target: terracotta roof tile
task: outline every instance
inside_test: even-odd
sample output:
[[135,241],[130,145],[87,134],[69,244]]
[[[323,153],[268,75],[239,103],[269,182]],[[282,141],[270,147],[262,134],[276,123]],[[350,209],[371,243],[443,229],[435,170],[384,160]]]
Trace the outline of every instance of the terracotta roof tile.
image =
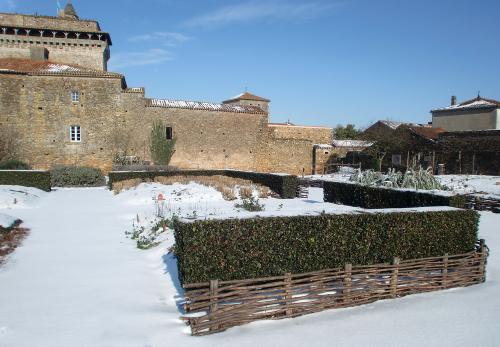
[[446,131],[445,129],[441,128],[426,127],[418,126],[408,126],[409,129],[418,135],[419,135],[425,138],[435,140],[440,136],[438,135]]
[[257,101],[270,102],[270,100],[268,99],[263,98],[247,92],[240,94],[230,99],[223,101],[223,103],[227,103],[236,101],[241,100],[248,100]]
[[48,61],[36,61],[28,59],[6,58],[0,58],[0,73],[15,73],[31,75],[57,75],[89,77],[123,78],[121,74],[85,68],[76,65],[64,64]]
[[146,99],[146,106],[151,107],[172,108],[176,108],[198,110],[218,111],[225,112],[241,113],[260,114],[268,114],[260,108],[256,106],[242,105],[235,105],[212,103],[207,102],[187,101],[179,100],[157,99]]

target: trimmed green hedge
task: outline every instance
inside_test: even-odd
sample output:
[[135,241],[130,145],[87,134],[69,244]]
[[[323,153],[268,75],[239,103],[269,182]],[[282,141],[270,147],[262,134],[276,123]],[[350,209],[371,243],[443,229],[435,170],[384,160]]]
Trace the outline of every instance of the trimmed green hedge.
[[471,210],[450,210],[448,211],[376,213],[284,217],[196,221],[190,223],[175,221],[174,228],[176,242],[175,251],[178,258],[179,275],[181,283],[191,283],[204,282],[211,279],[230,280],[281,275],[288,272],[300,273],[344,266],[345,262],[355,265],[366,265],[392,261],[394,257],[410,259],[451,254],[459,254],[473,250],[477,237],[479,214]]
[[408,191],[385,188],[373,187],[365,186],[357,184],[340,182],[324,182],[324,201],[329,202],[372,209],[385,208],[401,208],[431,206],[451,206],[460,208],[464,208],[466,204],[466,197],[461,195],[451,196],[444,196],[418,191]]
[[21,186],[34,187],[46,191],[51,191],[51,181],[50,172],[46,171],[10,170],[0,170],[0,185],[17,185]]
[[30,165],[26,163],[16,159],[7,159],[9,160],[0,161],[0,170],[31,170],[31,169]]
[[268,187],[275,192],[282,198],[288,199],[295,198],[297,186],[297,177],[292,175],[283,175],[267,173],[250,172],[233,170],[174,170],[170,171],[121,171],[109,172],[108,176],[109,178],[108,185],[111,190],[113,183],[125,180],[139,178],[144,180],[148,179],[152,180],[156,177],[164,177],[181,175],[192,176],[208,176],[221,175],[229,177],[245,179]]

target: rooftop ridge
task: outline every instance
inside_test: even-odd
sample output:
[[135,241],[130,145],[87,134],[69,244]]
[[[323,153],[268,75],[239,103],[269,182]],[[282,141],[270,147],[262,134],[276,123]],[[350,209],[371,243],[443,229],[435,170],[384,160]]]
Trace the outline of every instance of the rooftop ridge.
[[257,101],[270,102],[270,100],[268,99],[263,98],[256,95],[252,94],[248,92],[243,92],[245,93],[241,93],[231,98],[224,101],[223,102],[223,103],[227,103],[239,100],[248,100]]
[[452,105],[431,110],[431,112],[446,112],[463,110],[472,109],[483,109],[496,108],[500,107],[500,101],[495,100],[481,97],[478,97],[464,101],[455,105]]

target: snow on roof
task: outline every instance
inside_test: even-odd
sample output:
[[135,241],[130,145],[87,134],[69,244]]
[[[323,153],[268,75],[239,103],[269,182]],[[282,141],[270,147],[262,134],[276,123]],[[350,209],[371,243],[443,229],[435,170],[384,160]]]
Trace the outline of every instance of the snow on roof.
[[379,123],[381,123],[395,130],[401,126],[403,125],[415,127],[423,127],[427,128],[432,126],[428,124],[421,124],[405,122],[396,121],[386,120],[380,120]]
[[52,64],[48,64],[45,68],[44,71],[49,72],[78,72],[82,71],[80,68],[76,67],[74,67],[62,64],[56,64],[50,63]]
[[379,121],[384,124],[393,129],[397,129],[400,125],[402,125],[406,123],[396,121],[384,120]]
[[500,102],[492,99],[486,99],[478,96],[477,98],[466,101],[455,105],[451,105],[446,107],[439,108],[432,110],[432,112],[447,111],[460,110],[475,109],[479,109],[496,107],[500,107]]
[[331,149],[332,147],[332,145],[328,144],[315,144],[313,145],[315,148],[324,149]]
[[28,59],[10,58],[0,58],[0,72],[9,73],[18,73],[32,75],[66,75],[88,77],[113,77],[122,78],[121,74],[97,70],[81,67],[77,65],[70,65],[47,61],[36,61]]
[[147,99],[147,106],[152,107],[175,108],[198,110],[220,111],[223,112],[246,113],[259,114],[268,114],[258,106],[240,105],[233,105],[213,103],[206,102],[188,101],[179,100],[157,99]]
[[372,142],[360,140],[353,140],[349,139],[347,140],[333,140],[332,142],[333,146],[338,147],[369,147],[374,144]]

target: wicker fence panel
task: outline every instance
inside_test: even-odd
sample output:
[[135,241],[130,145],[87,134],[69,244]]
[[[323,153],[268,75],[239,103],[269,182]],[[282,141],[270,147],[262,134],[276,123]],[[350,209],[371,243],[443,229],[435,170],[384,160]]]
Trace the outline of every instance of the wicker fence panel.
[[230,281],[213,280],[209,282],[185,285],[185,300],[184,307],[187,314],[181,318],[191,326],[192,335],[203,335],[223,331],[232,327],[263,319],[280,319],[294,317],[334,308],[350,307],[373,302],[378,300],[395,298],[407,295],[451,288],[467,286],[484,282],[486,261],[489,251],[481,239],[475,250],[465,254],[409,260],[400,260],[396,257],[392,264],[381,264],[366,266],[353,266],[346,264],[344,268],[328,269],[309,273],[295,274],[286,274],[282,276]]

